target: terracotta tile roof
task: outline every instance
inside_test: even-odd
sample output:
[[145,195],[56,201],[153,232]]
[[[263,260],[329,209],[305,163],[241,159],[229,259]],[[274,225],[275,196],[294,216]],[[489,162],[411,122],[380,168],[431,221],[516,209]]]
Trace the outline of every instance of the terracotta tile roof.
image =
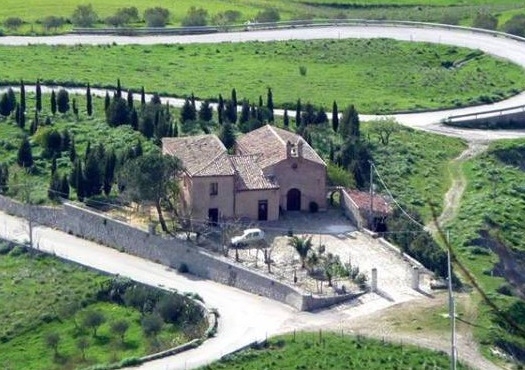
[[266,125],[240,137],[237,141],[238,153],[243,154],[260,155],[258,164],[263,168],[273,165],[287,158],[287,142],[294,144],[301,142],[303,143],[302,156],[311,161],[325,165],[325,163],[310,145],[300,136],[291,132],[270,125]]
[[279,187],[276,182],[263,174],[261,167],[257,163],[257,156],[243,155],[233,155],[229,157],[236,172],[235,185],[237,191],[269,189],[278,189]]
[[[368,211],[370,210],[370,193],[365,191],[361,191],[353,189],[345,189],[346,192],[354,202],[357,206],[359,210]],[[392,212],[392,209],[387,201],[384,197],[379,194],[374,193],[373,198],[373,209],[375,213],[388,214]]]
[[171,138],[162,138],[162,144],[164,151],[168,154],[176,156],[181,160],[186,170],[190,176],[210,176],[233,175],[234,171],[233,167],[228,157],[226,149],[216,135],[199,135],[194,136]]

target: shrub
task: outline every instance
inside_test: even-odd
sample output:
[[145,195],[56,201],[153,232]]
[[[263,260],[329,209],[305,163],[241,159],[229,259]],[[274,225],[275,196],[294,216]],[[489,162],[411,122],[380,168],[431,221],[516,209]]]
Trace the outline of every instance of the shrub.
[[318,204],[316,202],[312,201],[309,204],[309,209],[310,213],[317,213],[319,208]]
[[495,290],[499,293],[503,295],[509,296],[513,296],[513,292],[512,287],[508,284],[505,283],[501,285]]
[[9,253],[13,249],[13,245],[9,243],[0,243],[0,255],[5,255]]
[[86,5],[78,5],[72,15],[71,20],[74,25],[78,27],[92,27],[94,23],[98,20],[98,16],[94,10],[91,4]]
[[169,19],[170,13],[168,9],[160,7],[155,7],[153,8],[149,8],[144,11],[144,18],[148,27],[165,27]]
[[8,18],[4,20],[3,24],[6,28],[11,30],[15,30],[22,26],[23,22],[23,21],[21,18],[17,17],[8,17]]
[[301,76],[306,76],[307,72],[307,67],[305,66],[299,66],[299,72]]
[[263,10],[259,12],[258,12],[255,18],[257,22],[265,23],[268,22],[276,22],[280,20],[280,15],[277,9],[275,8],[267,8]]
[[498,23],[498,19],[494,16],[491,14],[483,12],[479,12],[476,16],[473,21],[473,27],[477,28],[481,28],[491,30],[495,30],[497,27]]
[[182,21],[182,26],[188,27],[191,26],[206,26],[207,22],[208,13],[205,9],[192,6],[188,11],[186,16]]
[[10,250],[9,255],[14,257],[22,255],[26,253],[27,251],[25,247],[20,246],[16,246]]
[[503,25],[503,30],[508,33],[519,36],[525,37],[525,14],[518,14],[516,15],[515,15],[510,19]]
[[163,325],[163,321],[161,317],[157,314],[151,314],[149,315],[144,317],[141,322],[142,329],[145,335],[147,336],[151,336],[155,337],[161,330]]

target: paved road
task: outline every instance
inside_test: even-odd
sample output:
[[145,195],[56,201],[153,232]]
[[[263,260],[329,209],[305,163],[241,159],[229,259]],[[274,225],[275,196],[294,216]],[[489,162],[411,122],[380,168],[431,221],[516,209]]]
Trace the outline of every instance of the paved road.
[[[413,28],[402,26],[346,26],[340,27],[305,28],[211,34],[207,35],[163,36],[145,36],[135,37],[99,35],[69,35],[42,37],[24,37],[18,36],[0,37],[0,44],[8,45],[51,44],[69,45],[80,44],[139,44],[143,45],[162,44],[215,43],[220,42],[269,41],[295,39],[332,39],[355,38],[374,38],[385,37],[400,40],[437,43],[467,47],[478,49],[490,54],[507,59],[525,68],[525,42],[521,42],[511,39],[467,31],[436,28]],[[432,112],[394,115],[398,122],[411,127],[450,136],[462,137],[468,140],[477,140],[482,141],[518,137],[525,137],[525,130],[494,131],[457,129],[439,124],[440,120],[452,115],[475,113],[493,109],[500,109],[520,105],[525,105],[525,92],[508,99],[497,103],[481,106]],[[361,115],[364,121],[377,118],[377,116]],[[181,105],[181,100],[170,100],[171,105]],[[93,90],[96,93],[106,94]],[[275,114],[283,114],[279,111]]]

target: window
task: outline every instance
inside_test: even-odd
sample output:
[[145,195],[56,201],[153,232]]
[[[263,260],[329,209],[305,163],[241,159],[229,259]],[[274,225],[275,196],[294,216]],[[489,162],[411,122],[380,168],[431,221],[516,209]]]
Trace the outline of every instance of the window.
[[210,184],[210,195],[218,195],[218,183],[216,182]]

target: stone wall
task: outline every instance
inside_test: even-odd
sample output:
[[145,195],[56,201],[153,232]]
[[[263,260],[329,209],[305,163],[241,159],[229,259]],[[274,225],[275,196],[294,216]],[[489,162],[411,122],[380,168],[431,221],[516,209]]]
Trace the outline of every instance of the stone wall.
[[225,258],[209,254],[208,252],[184,240],[157,236],[125,223],[67,202],[61,207],[51,207],[33,206],[30,211],[28,206],[22,204],[0,195],[0,209],[9,214],[21,217],[25,217],[31,212],[34,222],[44,225],[111,247],[130,254],[154,261],[173,268],[178,268],[184,263],[190,273],[211,280],[285,303],[299,310],[310,310],[322,308],[352,298],[351,294],[331,297],[320,297],[307,295],[290,286],[261,273],[233,263]]
[[341,206],[345,215],[352,223],[356,225],[359,230],[363,229],[366,224],[357,206],[346,191],[342,188],[340,200]]

